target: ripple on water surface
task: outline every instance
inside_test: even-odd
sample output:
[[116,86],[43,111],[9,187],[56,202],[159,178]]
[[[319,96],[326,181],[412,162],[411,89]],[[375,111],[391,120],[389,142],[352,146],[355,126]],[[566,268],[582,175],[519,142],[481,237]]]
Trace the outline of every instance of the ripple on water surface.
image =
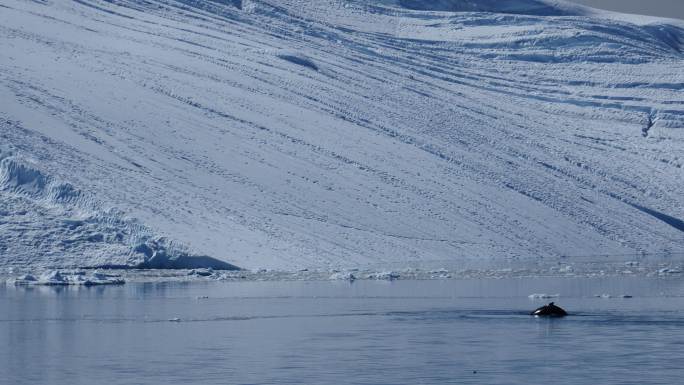
[[[684,359],[684,282],[679,278],[616,277],[608,278],[525,278],[414,281],[314,281],[134,283],[113,287],[0,287],[0,344],[0,376],[15,384],[50,383],[91,384],[94,379],[111,384],[196,382],[206,384],[245,383],[489,383],[528,383],[530,378],[554,378],[554,383],[677,383],[684,373],[680,367]],[[571,314],[561,320],[529,317],[530,311],[553,300]],[[550,299],[538,293],[552,293]]]

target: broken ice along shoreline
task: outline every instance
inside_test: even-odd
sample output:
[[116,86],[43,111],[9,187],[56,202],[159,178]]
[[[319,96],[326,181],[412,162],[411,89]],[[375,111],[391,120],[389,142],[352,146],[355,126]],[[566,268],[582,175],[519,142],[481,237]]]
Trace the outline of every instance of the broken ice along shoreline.
[[109,274],[97,271],[94,271],[89,274],[84,271],[74,271],[64,272],[57,270],[44,272],[37,277],[31,274],[24,274],[17,277],[8,279],[7,283],[17,286],[30,286],[34,285],[55,286],[66,286],[70,285],[87,286],[112,285],[120,285],[126,282],[119,274]]
[[[471,266],[432,268],[397,267],[389,268],[372,267],[341,269],[303,269],[290,271],[263,269],[248,270],[240,269],[226,270],[207,268],[168,269],[122,268],[100,269],[61,269],[35,268],[31,270],[23,270],[13,267],[0,271],[0,279],[9,285],[24,286],[84,286],[119,285],[129,282],[195,281],[199,280],[222,281],[329,281],[352,282],[359,280],[378,280],[383,281],[406,280],[492,279],[546,277],[573,278],[630,277],[681,278],[684,270],[684,261],[677,259],[660,258],[653,260],[631,261],[575,262],[528,262],[505,266]],[[533,294],[530,298],[556,298],[555,294]]]

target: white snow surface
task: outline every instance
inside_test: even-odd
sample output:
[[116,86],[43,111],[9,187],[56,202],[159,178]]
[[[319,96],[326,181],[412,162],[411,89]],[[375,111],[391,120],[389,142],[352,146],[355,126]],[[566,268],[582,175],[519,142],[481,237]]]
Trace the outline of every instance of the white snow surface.
[[604,254],[673,253],[684,251],[684,27],[677,21],[602,12],[558,1],[526,0],[315,0],[0,0],[0,264],[4,266],[79,267],[116,266],[226,268],[222,261],[248,269],[348,268],[362,266],[445,266],[466,259],[527,259]]

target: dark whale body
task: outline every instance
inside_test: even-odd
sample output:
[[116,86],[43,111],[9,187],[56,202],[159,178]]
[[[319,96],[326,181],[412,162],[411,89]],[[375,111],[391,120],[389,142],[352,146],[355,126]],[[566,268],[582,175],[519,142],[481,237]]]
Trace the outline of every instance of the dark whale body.
[[543,306],[530,313],[534,316],[545,317],[563,317],[568,315],[566,311],[552,302],[548,305]]

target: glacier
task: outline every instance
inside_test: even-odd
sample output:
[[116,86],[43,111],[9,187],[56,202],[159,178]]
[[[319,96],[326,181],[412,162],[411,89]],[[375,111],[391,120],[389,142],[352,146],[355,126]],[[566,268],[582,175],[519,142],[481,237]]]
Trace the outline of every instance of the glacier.
[[510,261],[607,255],[682,254],[684,241],[684,22],[600,11],[561,1],[531,0],[315,0],[0,0],[0,265],[13,269],[28,266],[56,268],[113,267],[282,269],[457,265],[464,260]]

